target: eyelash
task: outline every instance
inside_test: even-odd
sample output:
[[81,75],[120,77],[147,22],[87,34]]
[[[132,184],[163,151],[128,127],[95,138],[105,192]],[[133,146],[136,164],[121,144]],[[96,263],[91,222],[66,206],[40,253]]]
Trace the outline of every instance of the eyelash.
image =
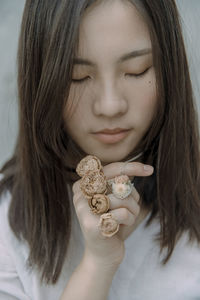
[[72,83],[73,82],[78,84],[83,82],[91,78],[88,76],[82,79],[72,79]]
[[[136,74],[127,73],[126,76],[133,77],[137,77],[135,78],[141,77],[151,68],[146,68],[148,69],[145,69],[142,73]],[[80,79],[72,79],[72,82],[78,84],[80,84],[88,80],[89,79],[91,78],[88,76],[87,77]]]
[[137,77],[135,78],[139,77],[143,77],[141,76],[146,75],[144,74],[148,72],[147,71],[151,68],[150,67],[146,69],[142,72],[138,74],[133,74],[129,73],[125,75],[132,77]]

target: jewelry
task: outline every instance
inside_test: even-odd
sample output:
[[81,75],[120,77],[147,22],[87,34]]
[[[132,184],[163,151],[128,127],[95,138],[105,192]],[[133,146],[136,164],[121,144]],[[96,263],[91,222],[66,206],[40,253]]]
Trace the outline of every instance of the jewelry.
[[107,184],[106,178],[103,172],[95,171],[91,171],[89,172],[88,172],[81,178],[80,183],[80,187],[85,196],[93,197],[96,194],[103,194],[106,192]]
[[144,152],[140,152],[139,154],[128,160],[124,162],[124,163],[121,168],[120,175],[123,175],[125,172],[124,171],[127,164],[128,163],[133,161],[137,159],[142,156]]
[[96,156],[88,155],[86,157],[81,160],[77,166],[76,171],[79,176],[82,177],[87,173],[91,171],[99,171],[99,173],[102,169],[101,163],[99,159]]
[[105,213],[100,216],[99,225],[102,235],[106,237],[110,237],[114,235],[114,234],[118,232],[119,228],[119,224],[113,217],[111,213]]
[[88,200],[88,203],[90,207],[92,212],[96,214],[100,214],[105,213],[109,210],[109,200],[108,196],[107,196],[103,194],[95,194],[93,197]]
[[122,175],[115,177],[113,182],[112,183],[112,192],[114,195],[116,197],[120,199],[124,199],[130,195],[133,189],[134,184],[132,183],[127,175]]

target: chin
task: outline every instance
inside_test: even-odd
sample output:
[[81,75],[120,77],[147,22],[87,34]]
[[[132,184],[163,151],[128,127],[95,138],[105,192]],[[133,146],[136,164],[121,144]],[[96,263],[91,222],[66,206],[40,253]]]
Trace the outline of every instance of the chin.
[[102,165],[106,165],[110,163],[116,162],[120,162],[128,160],[130,155],[133,156],[134,149],[131,147],[129,146],[128,148],[127,146],[123,144],[123,145],[120,146],[120,145],[113,147],[100,147],[96,145],[95,144],[92,148],[90,144],[90,149],[87,148],[89,147],[85,147],[84,151],[88,154],[96,156],[99,158],[102,164]]
[[120,155],[115,154],[117,155],[113,155],[113,153],[104,155],[97,154],[93,154],[96,155],[101,161],[102,165],[106,165],[110,163],[123,161],[126,157],[128,155],[118,154]]

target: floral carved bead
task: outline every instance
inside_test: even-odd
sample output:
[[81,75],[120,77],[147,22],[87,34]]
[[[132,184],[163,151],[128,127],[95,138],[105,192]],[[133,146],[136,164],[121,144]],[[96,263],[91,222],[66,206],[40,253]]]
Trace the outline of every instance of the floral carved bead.
[[92,212],[96,214],[100,214],[105,213],[109,210],[109,197],[104,194],[95,194],[93,197],[88,200],[88,202]]
[[118,198],[123,199],[129,196],[130,195],[133,188],[133,185],[129,179],[130,178],[126,175],[122,175],[115,177],[113,182],[111,183],[112,185],[112,191],[114,195]]
[[100,171],[102,170],[102,166],[100,160],[95,156],[89,155],[87,156],[81,160],[77,166],[76,171],[79,176],[82,177],[89,172],[94,171]]
[[114,235],[114,234],[118,232],[119,228],[119,224],[113,217],[111,213],[105,213],[100,216],[99,226],[102,234],[102,235],[106,237],[110,237]]
[[95,171],[90,171],[82,177],[80,183],[80,187],[83,193],[87,196],[92,196],[95,194],[103,194],[106,192],[107,184],[105,174],[104,176],[103,172]]

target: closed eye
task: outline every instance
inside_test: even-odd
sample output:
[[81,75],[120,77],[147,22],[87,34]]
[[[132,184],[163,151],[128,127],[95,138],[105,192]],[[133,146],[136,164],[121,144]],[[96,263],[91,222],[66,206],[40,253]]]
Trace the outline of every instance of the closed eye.
[[124,75],[131,77],[142,77],[146,72],[147,74],[147,72],[151,67],[148,68],[143,71],[144,72],[138,73],[127,73]]
[[79,84],[84,82],[88,80],[89,79],[91,78],[88,76],[80,79],[72,79],[72,82]]
[[[148,68],[143,71],[144,72],[138,73],[127,73],[124,75],[131,77],[142,77],[146,72],[147,74],[147,72],[151,67]],[[88,77],[87,75],[86,77],[78,79],[72,79],[72,82],[78,84],[80,84],[90,79],[89,75]]]

